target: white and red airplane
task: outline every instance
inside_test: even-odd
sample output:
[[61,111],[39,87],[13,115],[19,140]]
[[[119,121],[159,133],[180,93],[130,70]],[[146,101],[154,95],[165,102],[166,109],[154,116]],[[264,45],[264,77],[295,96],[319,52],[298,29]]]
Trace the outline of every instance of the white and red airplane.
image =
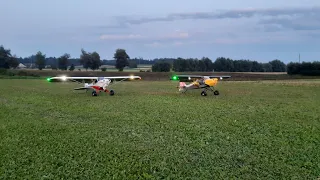
[[[141,76],[125,76],[105,77],[73,77],[61,76],[57,77],[46,78],[48,82],[60,82],[71,81],[80,83],[84,83],[84,87],[74,88],[74,90],[84,90],[89,91],[87,90],[92,90],[92,96],[97,96],[98,94],[99,93],[103,91],[107,93],[112,96],[115,94],[114,90],[108,90],[107,87],[118,82],[124,81],[127,80],[141,80]],[[92,83],[87,83],[90,82]]]

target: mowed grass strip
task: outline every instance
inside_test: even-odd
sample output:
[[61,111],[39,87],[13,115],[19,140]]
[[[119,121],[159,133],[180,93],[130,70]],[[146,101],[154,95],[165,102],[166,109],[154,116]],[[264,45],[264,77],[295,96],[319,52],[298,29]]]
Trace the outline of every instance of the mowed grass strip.
[[217,88],[221,91],[219,96],[210,95],[202,97],[199,90],[190,91],[183,95],[177,92],[177,82],[157,82],[147,81],[123,82],[113,86],[115,97],[103,94],[93,98],[89,92],[72,90],[79,85],[75,83],[50,83],[43,80],[26,80],[8,79],[0,81],[0,179],[59,179],[63,178],[98,179],[135,179],[139,177],[143,179],[213,179],[217,178],[266,179],[315,179],[320,176],[320,121],[319,117],[320,97],[320,81],[272,81],[250,82],[220,82]]

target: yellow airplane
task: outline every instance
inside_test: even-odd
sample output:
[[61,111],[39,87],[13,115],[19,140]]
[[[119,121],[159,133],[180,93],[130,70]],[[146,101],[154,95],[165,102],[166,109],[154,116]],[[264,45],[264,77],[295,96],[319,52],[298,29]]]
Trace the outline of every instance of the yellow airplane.
[[[223,79],[229,78],[232,76],[209,76],[191,75],[175,75],[171,77],[170,80],[179,81],[179,86],[176,87],[179,88],[179,92],[185,93],[187,90],[198,89],[203,89],[201,93],[201,96],[207,96],[207,92],[205,91],[210,90],[215,95],[219,95],[219,91],[214,89],[214,86],[216,86],[218,82],[218,79],[222,80]],[[189,84],[184,83],[187,82],[193,82]]]

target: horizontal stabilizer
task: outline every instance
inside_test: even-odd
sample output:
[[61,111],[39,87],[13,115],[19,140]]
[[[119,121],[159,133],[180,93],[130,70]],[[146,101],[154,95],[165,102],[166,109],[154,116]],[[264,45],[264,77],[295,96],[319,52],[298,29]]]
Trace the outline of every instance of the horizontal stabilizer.
[[91,88],[89,87],[82,87],[78,88],[74,88],[74,90],[86,90]]

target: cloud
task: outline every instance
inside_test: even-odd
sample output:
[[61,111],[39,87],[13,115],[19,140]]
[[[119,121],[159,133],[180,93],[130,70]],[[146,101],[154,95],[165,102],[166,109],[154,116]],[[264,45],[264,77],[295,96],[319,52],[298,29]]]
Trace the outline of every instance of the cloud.
[[161,43],[157,42],[151,42],[153,43],[149,43],[145,44],[145,46],[150,47],[159,47],[163,46]]
[[174,31],[176,32],[165,34],[166,35],[161,35],[157,38],[164,39],[186,39],[190,37],[189,33],[188,32],[184,32],[179,30]]
[[156,40],[160,41],[169,40],[184,39],[188,39],[190,36],[188,32],[181,31],[177,30],[177,31],[169,33],[157,34],[146,35],[134,34],[105,34],[100,36],[100,39],[103,40],[141,40],[156,41]]
[[285,17],[266,19],[262,20],[258,23],[261,25],[265,25],[267,29],[271,27],[272,27],[276,28],[272,30],[294,30],[298,31],[309,30],[320,30],[320,13],[319,11],[319,16],[306,16],[293,18],[291,17]]
[[158,41],[155,42],[144,44],[145,46],[155,48],[171,47],[176,47],[180,46],[187,45],[194,43],[193,41],[183,42],[179,41],[161,42],[156,42]]
[[[105,40],[146,40],[148,45],[155,42],[169,41],[171,44],[176,40],[183,40],[182,44],[189,44],[185,41],[192,42],[207,42],[207,41],[225,44],[245,42],[258,43],[272,39],[288,39],[293,38],[304,31],[320,30],[320,7],[315,6],[312,7],[271,8],[261,9],[254,8],[229,10],[219,10],[211,12],[172,13],[161,17],[142,17],[136,18],[125,16],[117,17],[114,23],[116,27],[124,27],[120,30],[126,29],[129,31],[123,35],[110,35],[106,34],[101,36],[100,39]],[[283,34],[284,37],[264,38],[261,37],[261,33],[281,32],[297,31],[295,35],[294,33]],[[184,28],[185,31],[168,32],[170,28]],[[135,32],[142,35],[129,35],[129,32]],[[212,20],[221,20],[215,21],[209,22]],[[317,38],[318,34],[314,33]]]
[[168,21],[187,20],[204,20],[223,19],[230,18],[234,19],[245,18],[250,18],[258,16],[268,16],[272,17],[281,16],[296,16],[301,15],[299,16],[314,15],[320,15],[320,7],[298,7],[294,8],[279,8],[257,9],[252,8],[250,9],[243,9],[224,11],[220,10],[215,12],[201,12],[179,13],[173,13],[163,17],[143,17],[135,19],[128,17],[122,17],[122,24],[138,25],[141,24],[155,22],[164,22]]
[[[320,21],[320,7],[298,7],[294,8],[275,8],[261,9],[253,8],[249,9],[219,10],[212,12],[202,12],[174,13],[161,17],[143,17],[135,18],[132,16],[124,16],[118,17],[109,25],[99,27],[100,35],[99,39],[108,42],[125,42],[129,41],[133,43],[143,44],[148,47],[171,47],[184,46],[194,44],[200,45],[207,44],[225,45],[246,44],[254,44],[277,43],[305,41],[319,39]],[[176,29],[184,29],[182,30],[174,30]],[[119,28],[118,30],[113,28]]]
[[146,37],[138,34],[119,35],[109,34],[105,34],[107,35],[101,35],[100,38],[102,40],[123,40],[138,39],[142,39]]

